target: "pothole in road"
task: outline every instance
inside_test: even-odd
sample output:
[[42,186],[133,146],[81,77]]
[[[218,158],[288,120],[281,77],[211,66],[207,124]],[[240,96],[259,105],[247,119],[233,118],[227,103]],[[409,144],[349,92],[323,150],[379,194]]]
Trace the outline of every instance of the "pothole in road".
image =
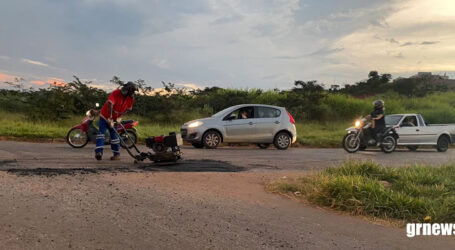
[[94,174],[109,173],[124,173],[159,172],[236,172],[245,171],[245,167],[236,166],[227,162],[210,160],[186,160],[175,163],[140,163],[131,167],[114,167],[92,168],[15,168],[11,168],[0,170],[12,174],[23,176],[43,176],[50,177],[60,175]]

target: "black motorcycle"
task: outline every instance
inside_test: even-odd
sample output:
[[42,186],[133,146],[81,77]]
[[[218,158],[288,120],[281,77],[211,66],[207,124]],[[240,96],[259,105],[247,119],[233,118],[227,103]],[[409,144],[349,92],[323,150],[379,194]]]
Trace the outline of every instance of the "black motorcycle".
[[386,127],[384,131],[373,137],[371,126],[371,121],[370,123],[366,117],[360,119],[355,122],[355,126],[347,129],[348,133],[344,137],[342,143],[345,150],[349,153],[354,153],[360,150],[365,150],[369,146],[380,147],[384,153],[391,153],[395,150],[397,145],[397,141],[399,137],[395,130],[391,127]]

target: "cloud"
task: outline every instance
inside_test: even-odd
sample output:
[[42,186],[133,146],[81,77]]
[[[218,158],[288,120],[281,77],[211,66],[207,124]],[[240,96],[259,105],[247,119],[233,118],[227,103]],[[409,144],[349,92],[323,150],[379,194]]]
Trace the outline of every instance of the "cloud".
[[5,74],[0,72],[0,82],[7,82],[12,81],[16,78],[19,78],[16,76]]
[[176,85],[182,86],[186,88],[193,89],[201,89],[205,88],[194,83],[177,83]]
[[35,85],[43,85],[47,84],[47,82],[39,80],[34,80],[29,82]]
[[168,60],[164,59],[159,59],[161,60],[155,60],[154,63],[155,61],[155,66],[161,69],[169,69],[170,67],[170,62],[169,64]]
[[0,55],[0,60],[8,60],[11,58],[9,57],[4,55]]
[[48,67],[49,65],[42,62],[32,60],[28,59],[22,59],[23,62],[35,65],[44,67]]
[[439,43],[439,41],[424,41],[419,44],[423,45],[431,45]]
[[410,46],[416,44],[412,42],[407,42],[403,44],[402,43],[401,47]]
[[[455,4],[449,0],[436,0],[432,1],[422,0],[407,0],[405,1],[395,1],[389,6],[396,11],[389,12],[384,20],[389,26],[383,27],[370,26],[358,29],[344,36],[332,45],[332,48],[342,47],[346,49],[336,53],[331,57],[356,65],[355,67],[344,69],[354,73],[359,69],[364,72],[375,70],[382,72],[391,73],[395,76],[403,75],[409,72],[428,71],[455,71],[455,46],[455,37],[450,35],[455,29]],[[398,48],[396,43],[386,39],[381,40],[380,37],[393,37],[395,41],[405,41]],[[425,40],[421,38],[431,38],[431,40]],[[439,46],[429,46],[437,43]]]
[[34,80],[30,81],[31,84],[36,85],[42,86],[48,84],[50,85],[48,86],[66,86],[66,83],[64,79],[63,79],[52,77],[53,78],[49,78],[46,80]]

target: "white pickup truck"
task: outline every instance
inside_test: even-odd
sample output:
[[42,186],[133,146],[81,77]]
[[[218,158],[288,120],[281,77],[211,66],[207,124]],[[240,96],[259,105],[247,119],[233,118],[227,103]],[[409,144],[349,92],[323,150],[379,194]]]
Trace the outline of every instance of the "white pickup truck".
[[445,152],[449,148],[450,144],[455,143],[455,124],[427,124],[421,114],[394,114],[385,116],[385,121],[387,126],[392,126],[399,136],[397,145],[406,146],[412,151],[416,151],[419,146],[435,146],[439,152]]

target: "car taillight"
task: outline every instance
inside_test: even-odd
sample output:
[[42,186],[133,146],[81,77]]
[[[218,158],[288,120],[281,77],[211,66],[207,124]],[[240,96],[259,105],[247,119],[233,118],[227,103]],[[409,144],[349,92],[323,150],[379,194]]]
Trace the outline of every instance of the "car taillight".
[[293,124],[295,124],[295,121],[291,114],[287,111],[287,113],[290,119],[290,122]]

